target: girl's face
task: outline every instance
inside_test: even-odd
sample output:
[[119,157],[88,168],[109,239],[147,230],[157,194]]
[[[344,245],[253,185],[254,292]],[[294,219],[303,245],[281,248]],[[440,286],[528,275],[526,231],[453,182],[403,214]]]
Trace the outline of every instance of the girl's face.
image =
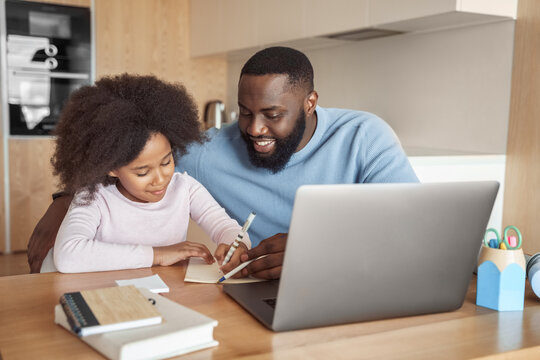
[[164,197],[167,188],[174,173],[175,166],[170,144],[167,138],[160,133],[156,133],[151,136],[143,149],[136,159],[127,165],[110,172],[109,175],[118,178],[117,187],[120,192],[127,198],[133,201],[140,202],[156,202],[160,200]]

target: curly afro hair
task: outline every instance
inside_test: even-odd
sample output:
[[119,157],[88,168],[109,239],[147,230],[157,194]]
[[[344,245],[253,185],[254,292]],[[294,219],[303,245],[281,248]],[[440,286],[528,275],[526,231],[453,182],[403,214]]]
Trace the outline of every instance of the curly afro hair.
[[197,107],[183,85],[166,83],[153,76],[138,76],[123,74],[118,76],[102,78],[92,86],[85,86],[72,93],[64,108],[55,130],[56,140],[56,148],[51,160],[55,175],[59,176],[62,190],[71,194],[81,191],[87,192],[83,199],[88,201],[92,200],[99,184],[107,185],[114,183],[115,179],[108,176],[109,172],[126,165],[136,159],[151,136],[157,133],[163,134],[169,141],[175,158],[186,153],[187,146],[194,142],[202,143],[206,138],[199,125]]

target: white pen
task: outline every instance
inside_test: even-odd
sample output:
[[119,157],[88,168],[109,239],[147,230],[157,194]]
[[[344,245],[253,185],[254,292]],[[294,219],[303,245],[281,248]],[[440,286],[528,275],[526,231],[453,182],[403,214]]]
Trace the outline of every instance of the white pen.
[[217,283],[220,283],[228,279],[233,276],[239,272],[253,261],[258,260],[267,256],[269,254],[265,254],[254,259],[249,260],[243,263],[242,263],[232,270],[226,274],[217,281]]
[[228,263],[235,251],[239,245],[245,234],[249,228],[252,222],[256,215],[256,213],[255,212],[251,212],[243,226],[240,232],[232,244],[222,264],[222,266],[223,266]]

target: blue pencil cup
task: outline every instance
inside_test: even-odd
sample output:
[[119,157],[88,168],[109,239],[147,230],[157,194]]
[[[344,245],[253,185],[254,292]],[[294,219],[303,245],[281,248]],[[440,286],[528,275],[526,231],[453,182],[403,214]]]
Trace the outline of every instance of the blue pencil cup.
[[522,311],[524,306],[526,264],[522,249],[510,250],[504,250],[483,246],[478,261],[477,292],[476,305],[500,311]]

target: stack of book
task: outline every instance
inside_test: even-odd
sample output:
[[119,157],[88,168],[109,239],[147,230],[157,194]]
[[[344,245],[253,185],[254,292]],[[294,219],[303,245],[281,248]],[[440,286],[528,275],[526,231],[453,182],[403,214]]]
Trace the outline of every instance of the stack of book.
[[55,306],[55,322],[80,338],[83,341],[110,359],[130,360],[135,359],[162,359],[218,345],[213,338],[213,331],[218,322],[146,289],[131,286],[116,287],[83,291],[63,294],[60,300],[60,304]]

